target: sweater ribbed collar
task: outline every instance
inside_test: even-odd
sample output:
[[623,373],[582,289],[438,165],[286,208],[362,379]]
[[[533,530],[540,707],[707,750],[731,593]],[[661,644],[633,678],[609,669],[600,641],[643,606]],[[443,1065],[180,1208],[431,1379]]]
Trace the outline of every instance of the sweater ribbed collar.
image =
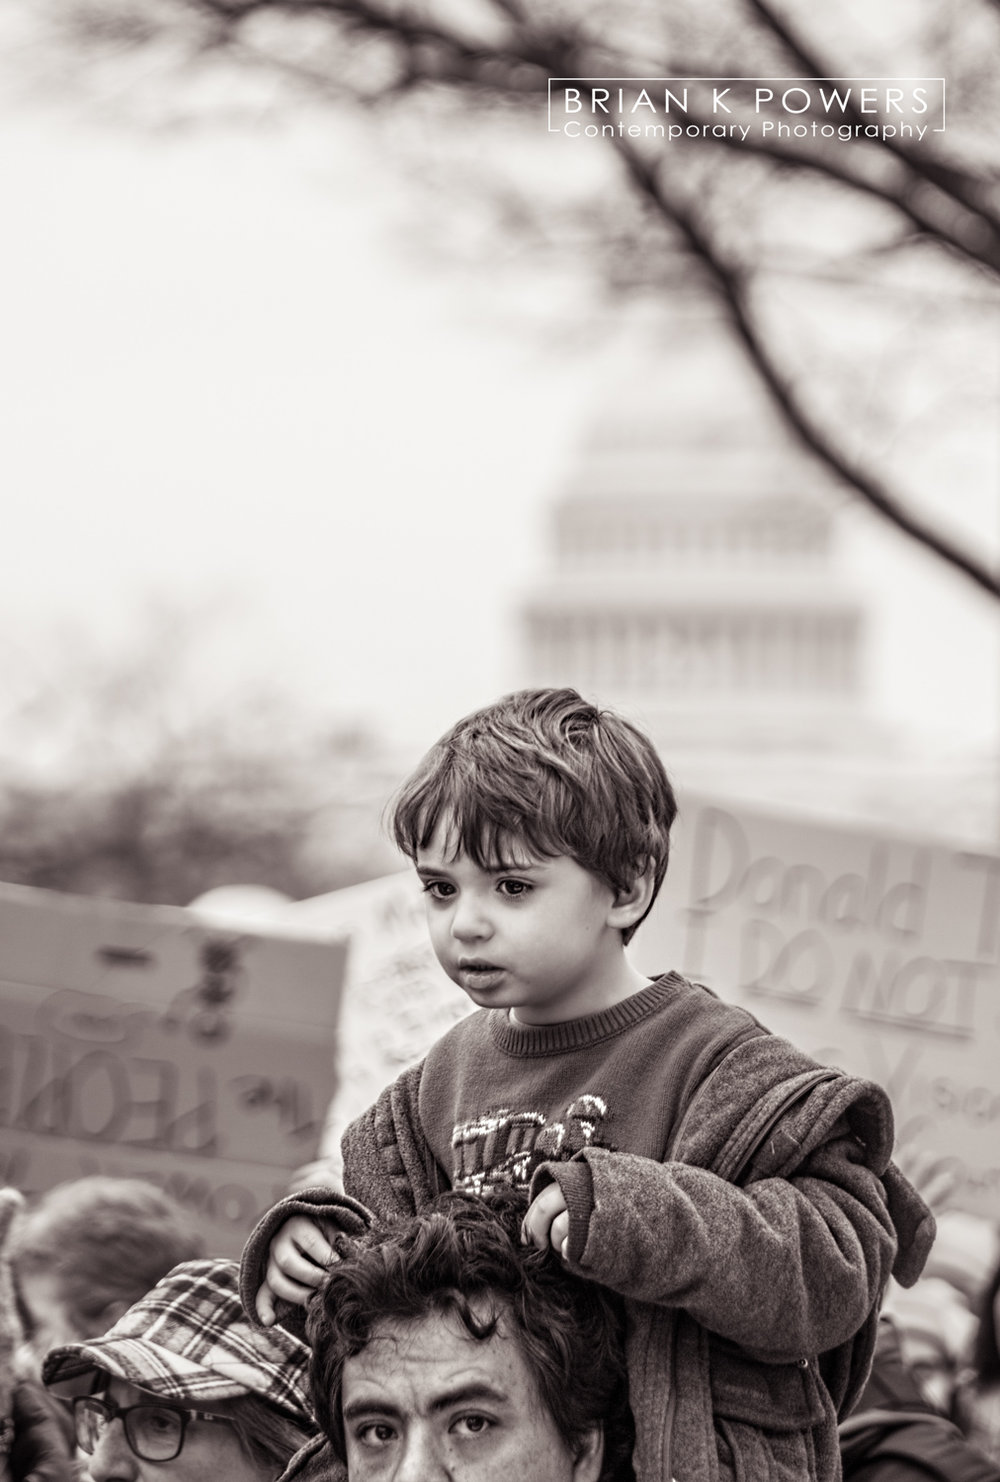
[[530,1026],[512,1022],[506,1010],[490,1011],[489,1034],[496,1048],[509,1055],[522,1057],[545,1056],[573,1051],[600,1043],[620,1034],[659,1009],[675,996],[677,987],[685,981],[671,971],[615,1005],[591,1015],[551,1025]]

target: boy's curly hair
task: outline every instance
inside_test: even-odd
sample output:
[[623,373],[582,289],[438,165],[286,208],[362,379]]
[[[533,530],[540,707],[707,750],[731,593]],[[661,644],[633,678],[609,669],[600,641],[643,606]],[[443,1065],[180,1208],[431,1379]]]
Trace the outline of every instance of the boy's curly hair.
[[364,1350],[381,1323],[418,1320],[437,1314],[454,1315],[473,1339],[486,1342],[500,1327],[516,1341],[537,1383],[539,1399],[574,1456],[596,1423],[604,1430],[604,1460],[599,1482],[634,1482],[631,1458],[635,1430],[628,1405],[621,1300],[564,1269],[553,1251],[520,1244],[520,1224],[527,1205],[522,1193],[496,1189],[486,1198],[452,1191],[439,1196],[425,1213],[367,1233],[358,1240],[336,1237],[341,1260],[333,1264],[310,1306],[307,1328],[313,1353],[310,1377],[315,1416],[341,1461],[346,1463],[346,1440],[341,1410],[344,1361]]
[[[573,688],[520,690],[458,721],[430,750],[390,803],[386,823],[400,850],[411,859],[429,843],[439,823],[445,821],[456,854],[464,853],[482,869],[494,871],[519,840],[541,857],[567,855],[618,893],[626,891],[649,869],[655,883],[647,915],[667,871],[670,830],[678,809],[666,771],[649,738],[622,716],[587,703]],[[640,923],[622,933],[627,943]]]

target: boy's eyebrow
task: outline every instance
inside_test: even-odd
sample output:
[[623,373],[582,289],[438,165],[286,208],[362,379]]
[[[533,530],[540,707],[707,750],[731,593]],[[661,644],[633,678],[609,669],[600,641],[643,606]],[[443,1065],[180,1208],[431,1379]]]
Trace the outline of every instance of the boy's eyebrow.
[[[544,867],[544,861],[511,861],[496,861],[488,867],[487,873],[496,874],[517,873],[521,874],[538,871]],[[419,878],[427,879],[438,878],[442,875],[448,875],[448,864],[438,865],[419,864],[414,867]]]
[[543,868],[544,862],[540,861],[497,861],[491,868],[491,873],[508,873],[514,871],[521,873],[535,871]]

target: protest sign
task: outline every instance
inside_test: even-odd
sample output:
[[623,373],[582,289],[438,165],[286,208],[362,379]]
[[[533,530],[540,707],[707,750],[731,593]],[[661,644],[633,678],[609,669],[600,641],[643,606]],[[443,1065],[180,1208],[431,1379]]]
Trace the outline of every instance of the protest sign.
[[925,1149],[948,1161],[958,1177],[957,1201],[974,1213],[1000,1215],[1000,856],[872,828],[839,826],[691,798],[684,801],[666,883],[653,913],[637,937],[632,957],[650,973],[673,966],[751,1011],[756,1017],[818,1058],[883,1084],[894,1103],[899,1147]]
[[323,1145],[330,1172],[337,1178],[341,1174],[340,1137],[348,1124],[374,1102],[381,1091],[406,1067],[417,1062],[437,1038],[475,1007],[460,989],[449,980],[435,959],[428,935],[422,889],[411,868],[400,872],[284,907],[282,918],[304,929],[349,935],[350,947],[344,985],[338,1040],[337,1093],[331,1105]]
[[334,1040],[345,953],[342,942],[317,939],[283,926],[266,934],[213,926],[182,909],[132,905],[9,886],[0,889],[0,1179],[32,1194],[70,1178],[92,1173],[148,1177],[198,1214],[213,1252],[237,1256],[254,1221],[285,1191],[290,1171],[314,1156],[334,1082]]

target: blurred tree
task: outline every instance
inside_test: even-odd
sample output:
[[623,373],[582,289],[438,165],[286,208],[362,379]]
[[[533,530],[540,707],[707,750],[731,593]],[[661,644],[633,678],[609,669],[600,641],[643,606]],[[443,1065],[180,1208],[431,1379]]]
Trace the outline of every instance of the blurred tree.
[[223,703],[205,704],[187,671],[198,625],[163,615],[141,630],[130,651],[112,656],[68,650],[32,695],[9,707],[0,759],[0,881],[148,903],[186,904],[212,887],[236,883],[268,885],[297,899],[386,873],[399,865],[395,853],[379,836],[379,812],[396,779],[373,738],[355,727],[320,733],[280,695],[236,694]]
[[[1000,194],[994,150],[1000,5],[994,0],[925,0],[883,7],[881,42],[865,7],[846,4],[829,13],[789,0],[433,0],[59,0],[59,22],[74,47],[89,46],[92,58],[163,47],[175,62],[179,40],[187,63],[230,56],[333,98],[421,114],[423,148],[430,119],[440,140],[459,117],[482,122],[464,184],[493,182],[498,227],[538,245],[600,263],[605,281],[617,290],[702,293],[722,306],[730,327],[790,431],[871,508],[994,597],[1000,596],[1000,576],[975,544],[950,527],[946,489],[930,509],[886,458],[888,388],[866,384],[871,397],[859,397],[858,351],[836,334],[852,294],[883,302],[918,283],[925,302],[946,300],[941,312],[973,319],[996,311],[1000,271]],[[619,135],[606,141],[618,169],[591,176],[577,198],[545,181],[533,195],[527,172],[514,188],[483,144],[491,121],[515,117],[538,133],[548,78],[711,77],[891,77],[905,72],[909,77],[949,76],[949,131],[918,142],[864,134],[845,145],[824,137],[709,136],[677,146]],[[796,281],[808,278],[826,295],[825,332],[810,322],[806,334]],[[808,126],[829,119],[812,105],[795,120]],[[850,105],[843,116],[850,124],[880,122]]]

